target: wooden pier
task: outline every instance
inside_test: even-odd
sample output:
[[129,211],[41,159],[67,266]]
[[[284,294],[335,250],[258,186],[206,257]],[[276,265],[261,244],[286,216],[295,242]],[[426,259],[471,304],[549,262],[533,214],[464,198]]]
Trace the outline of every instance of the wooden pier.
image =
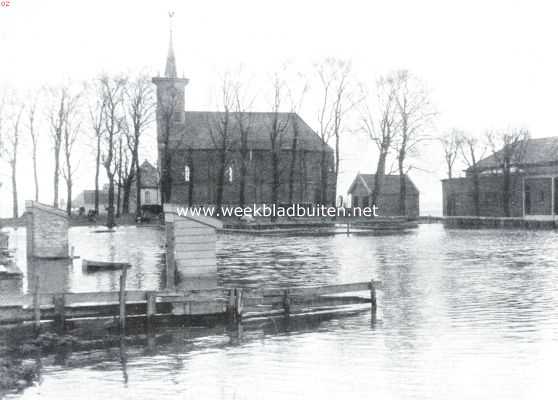
[[37,293],[18,296],[0,296],[0,324],[32,323],[39,327],[42,322],[54,321],[57,327],[64,329],[66,321],[77,319],[90,319],[111,318],[119,322],[120,328],[124,330],[127,318],[145,318],[148,323],[167,317],[216,316],[232,321],[239,321],[243,319],[306,313],[328,310],[350,305],[369,304],[374,317],[376,313],[376,292],[379,282],[374,281],[322,286],[261,289],[243,288],[223,288],[183,291],[156,291],[126,290],[125,279],[121,279],[121,287],[119,291],[82,293],[55,293],[49,294]]

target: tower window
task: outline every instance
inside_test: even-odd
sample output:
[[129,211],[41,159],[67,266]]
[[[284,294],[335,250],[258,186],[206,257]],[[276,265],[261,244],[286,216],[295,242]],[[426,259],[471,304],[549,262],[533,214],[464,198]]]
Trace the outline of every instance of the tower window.
[[228,182],[231,183],[233,182],[233,167],[231,166],[229,166],[228,171]]
[[190,168],[187,164],[185,167],[184,174],[184,178],[185,182],[190,182]]

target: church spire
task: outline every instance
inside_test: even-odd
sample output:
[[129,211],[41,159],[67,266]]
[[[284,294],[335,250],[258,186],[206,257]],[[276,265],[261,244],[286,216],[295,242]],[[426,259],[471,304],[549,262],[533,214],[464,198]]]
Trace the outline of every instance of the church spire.
[[173,79],[177,78],[177,72],[175,56],[173,46],[173,32],[172,19],[174,15],[174,12],[169,12],[169,46],[165,70],[165,77],[168,78],[173,78]]

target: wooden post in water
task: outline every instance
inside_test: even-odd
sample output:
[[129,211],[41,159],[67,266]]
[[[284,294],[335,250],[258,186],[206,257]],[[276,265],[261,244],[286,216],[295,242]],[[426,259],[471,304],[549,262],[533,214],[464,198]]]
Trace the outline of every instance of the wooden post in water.
[[125,333],[126,319],[126,284],[127,268],[123,268],[120,278],[119,304],[119,320],[121,333]]
[[235,289],[235,315],[237,319],[238,322],[242,319],[243,303],[242,288],[237,288],[239,289]]
[[33,299],[34,321],[34,327],[37,331],[40,330],[40,322],[41,316],[40,311],[39,288],[39,276],[37,273],[34,277],[33,290]]
[[65,298],[64,294],[60,295],[55,295],[53,298],[54,307],[55,311],[55,320],[57,324],[57,328],[59,332],[63,333],[65,328]]
[[370,289],[371,307],[371,311],[373,318],[375,318],[377,310],[377,306],[376,291],[374,280],[370,280]]
[[146,295],[146,312],[147,322],[149,326],[153,323],[154,317],[156,313],[156,294],[153,292],[148,292]]
[[173,290],[176,285],[176,272],[175,249],[175,242],[174,223],[170,222],[166,222],[165,226],[166,234],[166,282],[166,289]]
[[284,291],[283,301],[283,305],[284,311],[287,316],[290,314],[290,307],[291,303],[289,295],[289,291],[288,289]]
[[232,322],[236,320],[236,289],[230,289],[229,293],[229,297],[227,307],[227,317],[230,322]]
[[347,221],[347,235],[350,235],[350,223],[351,222]]

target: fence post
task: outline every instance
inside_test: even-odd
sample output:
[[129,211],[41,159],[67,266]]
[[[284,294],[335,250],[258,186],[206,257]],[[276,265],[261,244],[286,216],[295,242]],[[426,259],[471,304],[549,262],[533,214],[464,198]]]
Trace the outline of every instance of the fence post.
[[374,318],[376,315],[377,310],[377,306],[376,291],[375,284],[374,280],[371,280],[370,283],[370,287],[371,307],[371,312]]
[[242,288],[235,289],[236,294],[235,299],[235,317],[236,315],[238,321],[240,321],[242,317],[243,305],[243,301],[242,290]]
[[236,289],[232,288],[229,292],[229,297],[227,307],[227,317],[229,321],[234,321],[236,318]]
[[119,303],[119,320],[121,333],[125,333],[126,321],[126,283],[127,269],[128,268],[124,267],[121,274],[120,279]]
[[40,330],[40,322],[41,316],[40,311],[39,288],[39,276],[35,274],[34,278],[33,289],[33,299],[34,321],[34,326],[37,331]]
[[155,314],[156,314],[156,294],[153,292],[148,292],[146,295],[146,314],[148,325],[149,325],[153,322]]
[[289,291],[288,289],[284,291],[283,302],[283,306],[285,314],[288,315],[290,314],[290,309],[291,301],[289,295]]
[[65,298],[64,294],[60,295],[55,295],[53,298],[54,307],[55,311],[55,322],[56,320],[58,330],[63,333],[65,326]]

